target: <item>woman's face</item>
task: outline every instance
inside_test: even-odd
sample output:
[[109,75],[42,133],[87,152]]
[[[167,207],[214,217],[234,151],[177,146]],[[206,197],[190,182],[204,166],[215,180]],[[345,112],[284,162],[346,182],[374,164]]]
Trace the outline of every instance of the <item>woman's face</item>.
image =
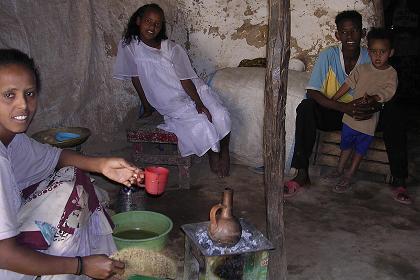
[[152,9],[148,9],[142,17],[137,19],[137,26],[139,27],[140,39],[145,43],[154,42],[157,36],[161,30],[162,28],[163,21],[163,17],[161,13]]
[[6,146],[12,140],[15,134],[25,132],[27,129],[35,113],[37,105],[37,91],[34,73],[24,66],[17,64],[11,64],[0,66],[0,139]]

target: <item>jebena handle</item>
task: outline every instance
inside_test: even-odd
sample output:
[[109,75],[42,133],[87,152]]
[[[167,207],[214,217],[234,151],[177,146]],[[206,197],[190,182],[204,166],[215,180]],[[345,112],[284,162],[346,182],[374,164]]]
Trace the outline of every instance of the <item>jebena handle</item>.
[[219,210],[224,209],[227,207],[223,205],[219,203],[220,204],[215,205],[211,208],[210,215],[210,227],[213,229],[217,228],[217,224],[216,215]]

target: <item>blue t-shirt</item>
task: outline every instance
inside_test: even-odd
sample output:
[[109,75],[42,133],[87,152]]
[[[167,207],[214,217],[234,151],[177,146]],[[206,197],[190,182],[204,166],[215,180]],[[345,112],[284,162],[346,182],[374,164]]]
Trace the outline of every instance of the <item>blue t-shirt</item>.
[[[329,47],[320,52],[319,56],[312,71],[311,77],[307,86],[306,89],[311,89],[319,91],[330,99],[334,95],[345,81],[348,76],[345,71],[344,61],[340,45]],[[356,65],[370,63],[370,58],[367,49],[361,46],[359,58]],[[353,100],[353,90],[351,90],[340,98],[340,101],[345,102],[349,102]]]

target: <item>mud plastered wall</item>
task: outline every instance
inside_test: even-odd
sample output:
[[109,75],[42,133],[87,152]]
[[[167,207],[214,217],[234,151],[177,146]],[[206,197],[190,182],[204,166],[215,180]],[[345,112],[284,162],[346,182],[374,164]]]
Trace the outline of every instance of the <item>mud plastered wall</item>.
[[[125,142],[124,129],[136,119],[139,102],[137,95],[130,82],[123,82],[112,79],[112,67],[116,54],[117,46],[129,17],[139,6],[153,1],[131,0],[63,0],[59,1],[51,0],[40,1],[24,0],[1,0],[0,5],[0,47],[11,47],[20,49],[30,54],[39,66],[42,78],[42,87],[37,114],[29,130],[29,134],[42,129],[60,126],[83,126],[92,129],[92,136],[86,144],[96,148],[98,143]],[[242,59],[264,57],[266,52],[268,1],[236,0],[155,0],[165,11],[169,37],[182,45],[188,50],[192,63],[199,74],[204,78],[216,69],[231,66],[237,66]],[[291,0],[292,22],[292,57],[299,57],[310,66],[319,50],[333,42],[334,18],[338,11],[346,9],[358,9],[364,16],[366,25],[372,25],[375,20],[372,3],[368,0],[359,1],[337,0]]]
[[[112,0],[71,0],[63,1],[1,0],[0,5],[0,48],[17,48],[31,55],[39,67],[42,80],[42,87],[37,113],[28,133],[32,133],[39,130],[59,126],[82,126],[90,128],[93,134],[86,144],[93,146],[97,143],[114,141],[120,135],[124,141],[124,126],[131,124],[137,116],[139,98],[130,83],[112,79],[112,68],[117,51],[117,45],[129,18],[136,9],[147,2],[135,0],[116,1]],[[167,0],[156,1],[165,11],[170,36],[185,41],[182,24],[175,24],[177,15],[175,1]]]
[[[188,37],[185,43],[197,72],[204,77],[208,75],[217,69],[227,67],[237,66],[242,59],[250,59],[266,56],[266,48],[268,16],[268,1],[236,0],[223,1],[219,0],[180,0],[179,12],[186,18]],[[334,35],[335,29],[334,18],[338,12],[349,9],[356,9],[362,13],[365,26],[373,26],[376,20],[373,1],[367,0],[291,0],[291,56],[302,59],[310,70],[319,51],[319,50],[336,42]]]

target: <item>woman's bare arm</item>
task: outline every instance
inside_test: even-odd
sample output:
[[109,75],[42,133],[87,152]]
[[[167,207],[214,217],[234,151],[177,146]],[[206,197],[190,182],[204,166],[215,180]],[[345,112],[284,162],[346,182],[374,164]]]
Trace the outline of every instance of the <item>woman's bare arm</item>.
[[[64,257],[48,255],[31,249],[22,245],[17,242],[15,237],[0,240],[0,268],[3,269],[27,275],[46,275],[69,274],[73,274],[77,273],[78,267],[78,260],[74,257]],[[120,262],[111,260],[106,255],[95,255],[91,256],[83,257],[83,269],[81,273],[96,279],[106,279],[115,274],[121,274],[124,269],[124,264]]]
[[153,111],[153,109],[151,105],[148,101],[146,97],[139,78],[137,77],[132,77],[131,80],[134,87],[137,93],[144,108],[144,112],[143,117],[146,117],[151,115]]
[[196,88],[193,82],[189,79],[185,80],[180,80],[182,86],[185,91],[191,98],[194,102],[195,102],[198,113],[204,113],[207,117],[210,122],[212,121],[212,117],[210,112],[209,111],[204,105],[201,99],[200,98]]
[[73,151],[69,150],[62,150],[58,163],[59,168],[67,166],[74,166],[85,171],[103,174],[110,179],[116,182],[129,186],[133,184],[139,179],[143,178],[144,174],[142,170],[133,165],[122,158],[110,157],[93,157],[82,155]]

